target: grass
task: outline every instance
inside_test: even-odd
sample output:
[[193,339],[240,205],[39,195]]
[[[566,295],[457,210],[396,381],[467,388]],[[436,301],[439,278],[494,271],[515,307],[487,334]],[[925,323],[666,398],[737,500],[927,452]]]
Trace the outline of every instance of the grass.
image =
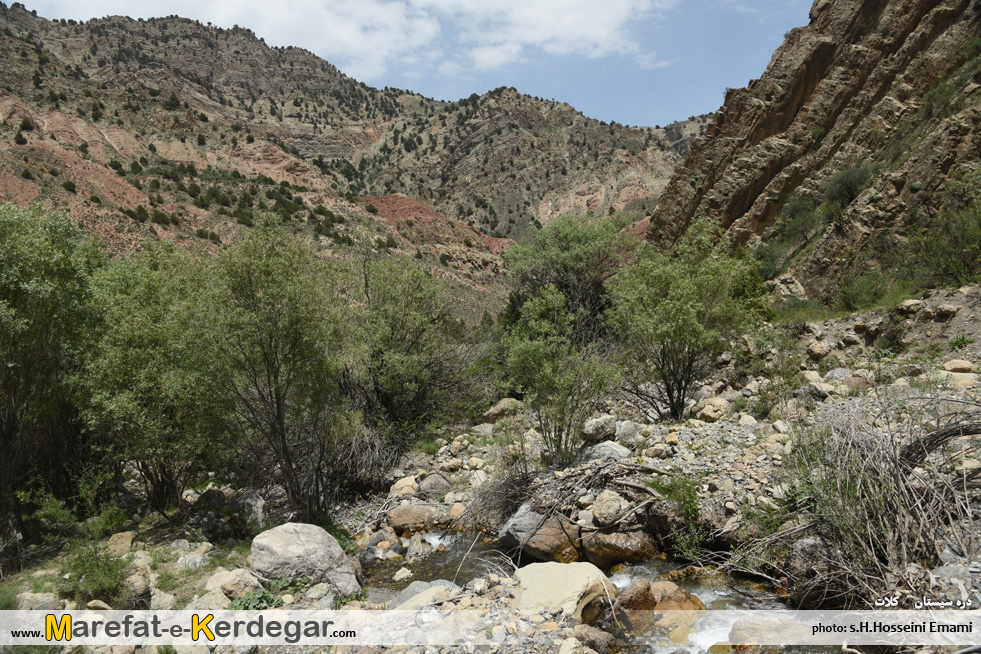
[[7,583],[0,585],[0,611],[7,610],[15,610],[17,607],[17,588],[11,583]]

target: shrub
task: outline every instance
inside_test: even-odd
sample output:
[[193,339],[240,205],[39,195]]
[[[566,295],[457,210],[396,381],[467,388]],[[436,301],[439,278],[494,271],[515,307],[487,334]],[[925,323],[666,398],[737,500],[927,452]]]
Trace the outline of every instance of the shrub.
[[658,250],[648,246],[639,251],[635,261],[621,271],[612,285],[613,306],[610,321],[624,350],[628,373],[623,388],[624,394],[643,411],[654,410],[660,417],[680,419],[697,381],[703,377],[712,356],[723,348],[727,338],[743,327],[759,321],[773,310],[753,261],[728,255],[729,244],[717,226],[703,219],[692,224],[673,250]]
[[958,286],[973,283],[981,274],[981,195],[976,186],[981,180],[981,172],[965,175],[957,175],[950,184],[945,198],[948,206],[930,219],[920,233],[909,240],[912,256],[921,278],[925,283]]
[[102,600],[114,608],[125,608],[130,598],[125,596],[124,581],[128,573],[128,564],[124,559],[111,555],[93,543],[85,542],[78,544],[74,553],[69,557],[61,571],[67,577],[62,581],[61,590],[81,605],[93,600]]
[[0,611],[12,611],[17,609],[17,588],[11,583],[2,583],[0,586]]
[[18,145],[23,145],[27,144],[27,140],[19,130],[15,135],[14,142]]
[[61,186],[68,192],[72,193],[76,193],[76,186],[74,182],[70,180],[66,180]]
[[832,176],[826,187],[825,194],[826,201],[842,210],[848,207],[863,191],[872,173],[872,169],[865,165],[860,165],[842,170]]

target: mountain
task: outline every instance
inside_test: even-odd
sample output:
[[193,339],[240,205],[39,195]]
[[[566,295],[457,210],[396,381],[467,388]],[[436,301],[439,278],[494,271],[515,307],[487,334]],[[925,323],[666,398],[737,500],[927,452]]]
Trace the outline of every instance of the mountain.
[[[16,2],[0,10],[0,193],[21,204],[37,200],[65,206],[84,224],[121,249],[136,247],[143,238],[204,238],[226,242],[263,207],[315,225],[326,245],[366,236],[434,258],[443,244],[409,238],[368,208],[364,197],[396,196],[415,202],[425,218],[433,211],[445,225],[461,223],[497,238],[518,239],[560,213],[625,210],[639,220],[645,218],[692,139],[705,131],[707,115],[663,128],[631,127],[588,119],[567,104],[536,99],[506,87],[455,102],[436,101],[408,91],[370,88],[302,48],[271,48],[246,28],[223,29],[174,16],[147,20],[112,17],[83,22],[43,19]],[[471,253],[450,260],[471,260]],[[375,200],[375,211],[388,203]]]
[[[700,214],[719,222],[740,243],[767,248],[775,266],[772,274],[793,273],[813,299],[830,300],[840,292],[841,278],[883,265],[888,253],[902,247],[915,232],[927,229],[925,219],[941,211],[952,176],[976,164],[981,150],[981,3],[969,0],[815,0],[808,25],[790,30],[761,77],[742,89],[729,89],[705,136],[692,142],[691,151],[662,194],[647,234],[651,240],[674,240]],[[829,206],[823,212],[810,210],[823,203]]]

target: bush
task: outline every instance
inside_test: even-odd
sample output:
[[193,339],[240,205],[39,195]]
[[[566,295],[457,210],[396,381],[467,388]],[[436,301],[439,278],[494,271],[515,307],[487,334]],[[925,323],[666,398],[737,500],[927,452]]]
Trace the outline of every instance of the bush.
[[76,193],[76,186],[74,182],[70,180],[66,180],[62,185],[65,190],[70,193]]
[[614,384],[617,375],[609,354],[598,342],[576,343],[575,321],[562,293],[553,286],[546,286],[537,296],[522,305],[519,318],[508,330],[503,339],[507,374],[523,394],[525,404],[533,410],[543,441],[542,461],[547,465],[567,465],[577,458],[582,441],[582,429],[598,398]]
[[72,597],[81,606],[92,600],[101,600],[116,609],[127,608],[128,603],[133,599],[125,596],[124,581],[128,573],[128,563],[123,559],[110,554],[93,543],[85,542],[78,544],[76,551],[70,556],[62,569],[62,575],[68,576],[61,583],[61,591]]
[[832,176],[826,187],[825,194],[826,201],[842,210],[848,207],[863,191],[872,173],[872,169],[865,165],[860,165],[842,170]]
[[753,263],[746,258],[729,256],[729,244],[717,226],[703,219],[693,223],[673,251],[657,250],[650,246],[641,249],[632,263],[621,271],[612,285],[613,306],[610,321],[623,348],[628,372],[622,391],[643,411],[654,411],[663,418],[680,419],[696,384],[706,373],[712,356],[723,349],[727,338],[741,328],[759,321],[773,312],[769,298]]
[[950,184],[945,198],[947,206],[927,222],[923,229],[910,240],[912,256],[920,278],[925,284],[959,286],[974,283],[981,275],[981,192],[978,185],[981,181],[981,172],[955,176]]
[[11,611],[17,609],[17,588],[11,583],[2,583],[0,586],[0,611]]

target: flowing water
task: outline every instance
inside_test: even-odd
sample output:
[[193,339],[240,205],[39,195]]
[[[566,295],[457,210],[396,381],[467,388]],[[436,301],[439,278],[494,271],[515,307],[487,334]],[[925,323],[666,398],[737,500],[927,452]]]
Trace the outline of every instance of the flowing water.
[[[414,576],[398,583],[391,578],[405,563],[403,558],[373,563],[364,569],[369,602],[387,603],[413,581],[451,580],[461,586],[473,579],[494,572],[512,572],[513,568],[496,548],[495,543],[474,534],[433,532],[424,537],[437,550],[408,566]],[[708,609],[791,610],[779,597],[765,586],[750,580],[721,576],[690,576],[670,579],[681,588],[697,596]],[[716,644],[726,642],[729,631],[728,625],[716,625],[692,632],[687,644],[679,645],[662,636],[647,634],[620,634],[616,652],[623,653],[705,654]],[[637,579],[659,580],[684,566],[668,558],[617,567],[610,575],[611,580],[621,591]],[[790,654],[831,653],[841,649],[829,647],[770,648]]]

